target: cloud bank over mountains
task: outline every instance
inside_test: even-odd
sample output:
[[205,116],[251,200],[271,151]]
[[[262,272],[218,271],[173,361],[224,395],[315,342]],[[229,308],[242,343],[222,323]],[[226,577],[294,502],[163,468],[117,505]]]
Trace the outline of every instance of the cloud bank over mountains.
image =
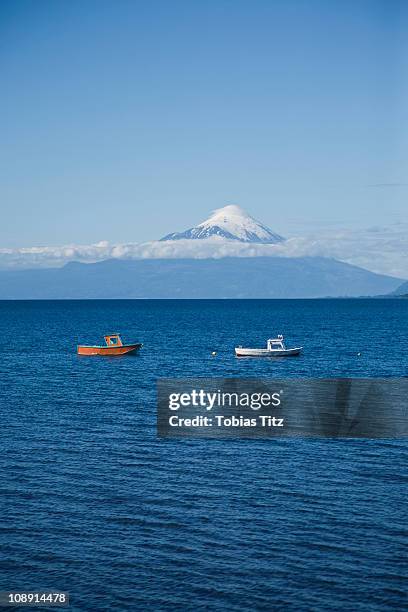
[[90,263],[112,258],[116,259],[155,259],[244,257],[271,256],[291,257],[318,256],[330,257],[365,268],[374,272],[408,278],[408,224],[401,224],[383,228],[371,228],[364,230],[322,230],[315,234],[293,237],[277,244],[244,243],[215,236],[200,240],[181,239],[176,241],[154,241],[143,243],[113,244],[104,241],[89,245],[67,245],[59,247],[37,247],[14,249],[0,249],[0,268],[5,269],[48,267],[59,267],[70,261]]
[[104,241],[89,245],[67,245],[59,247],[46,246],[11,249],[0,249],[0,269],[8,269],[60,267],[71,261],[92,263],[108,259],[217,259],[227,257],[295,257],[316,256],[332,258],[368,269],[374,272],[408,279],[408,224],[397,224],[387,227],[373,227],[361,230],[339,229],[323,229],[304,236],[296,236],[285,239],[254,219],[239,207],[231,205],[216,211],[205,221],[193,228],[165,236],[162,240],[139,243],[115,244]]

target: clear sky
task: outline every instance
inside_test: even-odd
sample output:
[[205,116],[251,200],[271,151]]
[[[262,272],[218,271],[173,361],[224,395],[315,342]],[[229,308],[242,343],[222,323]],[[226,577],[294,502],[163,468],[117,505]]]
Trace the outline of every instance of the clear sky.
[[0,198],[1,204],[0,247],[75,243],[145,241],[194,225],[213,209],[235,202],[283,235],[327,225],[361,227],[408,220],[407,127],[408,3],[397,0],[201,0],[109,0],[40,0],[2,0],[0,4]]

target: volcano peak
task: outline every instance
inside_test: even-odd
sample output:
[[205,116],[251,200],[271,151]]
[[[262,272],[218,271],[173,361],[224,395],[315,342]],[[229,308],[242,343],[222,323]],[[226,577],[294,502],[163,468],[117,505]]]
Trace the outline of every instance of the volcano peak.
[[239,205],[231,204],[222,208],[214,210],[210,217],[196,226],[182,232],[171,233],[162,238],[161,241],[187,239],[204,239],[216,236],[229,240],[235,240],[243,242],[273,244],[284,241],[283,237],[275,233],[266,226],[253,218],[243,209]]

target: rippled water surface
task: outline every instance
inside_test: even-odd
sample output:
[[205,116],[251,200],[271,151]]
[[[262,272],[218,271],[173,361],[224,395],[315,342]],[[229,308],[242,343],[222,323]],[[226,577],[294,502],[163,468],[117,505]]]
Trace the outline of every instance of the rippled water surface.
[[[313,300],[309,301],[151,301],[0,302],[2,357],[0,362],[1,424],[0,483],[1,498],[0,549],[0,590],[57,589],[70,591],[72,610],[392,610],[406,607],[407,571],[406,441],[400,440],[192,440],[172,441],[156,439],[156,377],[213,376],[273,377],[407,376],[407,300]],[[76,343],[98,343],[103,333],[121,331],[127,340],[140,340],[145,344],[138,357],[86,358],[75,355]],[[232,350],[237,343],[256,347],[277,333],[284,333],[289,343],[306,347],[303,357],[288,360],[236,359]]]

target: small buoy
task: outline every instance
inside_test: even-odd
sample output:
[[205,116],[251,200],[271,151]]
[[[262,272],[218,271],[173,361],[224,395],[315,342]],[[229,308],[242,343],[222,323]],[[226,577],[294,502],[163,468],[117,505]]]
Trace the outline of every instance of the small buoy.
[[217,354],[216,351],[212,351],[211,355],[214,356],[218,355]]

